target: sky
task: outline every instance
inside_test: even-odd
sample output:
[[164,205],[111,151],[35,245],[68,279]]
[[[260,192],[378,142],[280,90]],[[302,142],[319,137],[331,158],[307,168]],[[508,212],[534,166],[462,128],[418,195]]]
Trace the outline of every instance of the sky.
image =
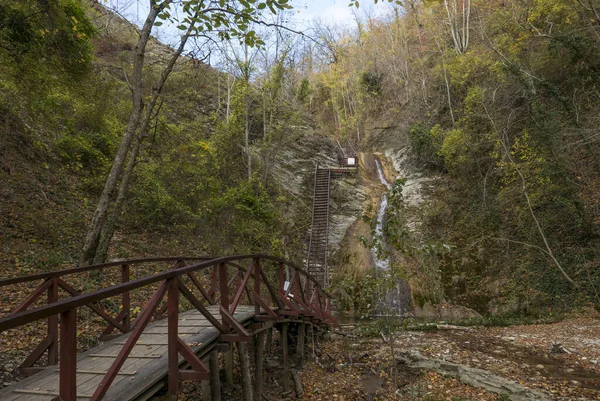
[[[290,4],[294,7],[293,11],[294,17],[292,23],[296,29],[301,30],[309,28],[312,20],[320,20],[325,23],[343,26],[352,25],[355,19],[353,12],[363,16],[367,13],[371,15],[380,15],[386,12],[389,8],[387,2],[381,2],[375,6],[372,0],[364,0],[358,10],[349,6],[349,0],[290,0]],[[141,25],[147,13],[147,1],[133,0],[104,0],[110,7],[121,11],[122,15],[132,22]],[[160,37],[160,30],[157,31]]]
[[385,15],[392,7],[385,1],[381,1],[375,5],[373,0],[365,0],[361,1],[360,8],[349,7],[349,0],[291,0],[290,2],[296,11],[298,22],[306,26],[308,26],[312,20],[319,19],[324,22],[331,23],[338,25],[355,25],[355,18],[353,12],[355,12],[360,16],[370,15],[375,17]]
[[308,26],[312,20],[319,19],[327,23],[332,23],[341,25],[350,24],[354,20],[351,7],[348,6],[349,1],[345,0],[292,0],[291,4],[294,8],[298,22],[302,25]]
[[[284,24],[297,31],[304,31],[308,36],[312,36],[310,27],[315,19],[329,26],[346,27],[356,27],[355,14],[362,18],[366,16],[376,17],[388,12],[391,8],[386,1],[381,1],[375,5],[373,0],[363,0],[359,9],[349,6],[350,0],[289,0],[294,9],[290,11],[292,18]],[[148,0],[100,0],[108,7],[118,11],[124,17],[136,25],[141,26],[148,12]],[[162,42],[173,46],[177,45],[181,31],[172,26],[166,24],[160,27],[154,27],[152,34]]]

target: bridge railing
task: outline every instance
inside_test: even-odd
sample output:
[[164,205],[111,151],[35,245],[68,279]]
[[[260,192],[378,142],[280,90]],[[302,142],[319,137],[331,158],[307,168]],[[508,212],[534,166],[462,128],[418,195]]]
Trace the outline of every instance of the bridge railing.
[[[45,319],[47,326],[47,335],[26,359],[21,367],[28,369],[48,350],[48,364],[60,363],[59,398],[64,401],[76,401],[77,309],[86,306],[110,324],[103,333],[105,337],[115,330],[131,333],[108,371],[93,395],[92,400],[102,399],[148,323],[166,314],[168,330],[168,389],[171,394],[177,394],[179,380],[201,380],[208,377],[208,369],[189,347],[178,336],[178,318],[181,296],[204,316],[220,333],[220,342],[250,341],[252,333],[233,317],[240,302],[254,306],[255,319],[259,321],[281,321],[292,318],[309,319],[315,323],[333,324],[330,297],[317,281],[301,268],[286,260],[266,255],[244,255],[219,258],[178,257],[128,260],[37,274],[25,277],[0,280],[0,288],[38,280],[44,281],[16,306],[9,315],[0,318],[0,332]],[[121,283],[82,294],[64,280],[64,276],[120,268]],[[159,286],[135,320],[131,320],[131,291],[155,285]],[[145,264],[167,261],[171,268],[159,273],[131,280],[131,268]],[[120,295],[122,307],[115,318],[99,306],[97,302]],[[179,371],[179,353],[193,369]],[[215,316],[208,311],[207,305],[219,305],[219,315]],[[29,308],[37,303],[47,293],[47,305]],[[59,299],[59,287],[71,296],[65,299]]]
[[[101,282],[101,275],[118,275],[117,279],[122,283],[128,282],[135,276],[136,270],[145,270],[144,268],[157,263],[170,267],[175,263],[183,261],[193,262],[214,259],[206,257],[159,257],[116,261],[94,265],[71,268],[58,271],[44,272],[21,277],[0,279],[0,288],[7,294],[9,288],[14,291],[19,286],[23,286],[42,281],[26,297],[16,302],[17,306],[13,307],[8,316],[24,311],[45,301],[48,305],[60,301],[60,291],[64,291],[70,296],[81,295],[80,291],[74,288],[74,284],[68,282],[68,278],[75,276],[80,276],[86,273],[96,277],[93,281]],[[47,318],[47,333],[45,337],[21,364],[20,369],[23,374],[29,375],[40,371],[43,367],[34,366],[47,351],[48,365],[54,365],[58,363],[58,315],[52,315]],[[126,291],[120,294],[121,300],[120,310],[115,317],[95,302],[87,305],[90,310],[109,324],[99,337],[100,340],[107,340],[115,330],[124,333],[131,331],[132,303],[130,291]],[[156,271],[156,266],[152,269]]]

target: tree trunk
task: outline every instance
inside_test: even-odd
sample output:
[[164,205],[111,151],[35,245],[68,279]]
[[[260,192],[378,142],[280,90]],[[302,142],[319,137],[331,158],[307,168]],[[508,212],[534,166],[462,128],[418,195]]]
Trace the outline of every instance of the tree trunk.
[[248,46],[249,45],[245,44],[244,51],[244,75],[245,85],[244,98],[245,116],[244,133],[245,147],[245,151],[247,158],[247,172],[249,182],[252,178],[252,159],[250,145],[250,137],[249,104],[249,95],[250,85],[249,81],[250,75],[250,62],[248,50]]
[[99,241],[93,257],[93,263],[101,263],[105,262],[108,254],[108,250],[113,236],[115,227],[122,210],[129,187],[130,181],[143,140],[147,135],[148,131],[159,96],[178,59],[182,53],[188,40],[194,26],[193,22],[188,29],[185,35],[182,36],[180,43],[175,53],[173,53],[161,75],[160,79],[153,88],[152,96],[145,112],[139,131],[138,137],[130,156],[127,166],[120,183],[118,194],[106,223],[102,226]]
[[238,342],[237,345],[238,353],[240,364],[240,369],[242,377],[242,389],[243,397],[244,401],[253,401],[253,395],[251,379],[250,367],[250,363],[248,353],[248,344],[245,342]]
[[[122,140],[101,194],[84,244],[81,260],[81,265],[87,265],[93,262],[100,240],[102,229],[106,221],[108,211],[110,207],[111,198],[116,188],[119,178],[122,174],[129,149],[134,138],[142,115],[143,106],[142,99],[142,76],[146,46],[150,38],[150,34],[155,21],[162,8],[153,5],[150,10],[142,29],[137,43],[134,49],[132,84],[132,111]],[[164,1],[164,6],[171,1]]]
[[462,9],[459,13],[457,0],[452,0],[452,4],[450,5],[448,0],[444,0],[444,4],[447,12],[448,22],[450,26],[450,30],[456,52],[459,54],[465,53],[469,44],[469,32],[471,4],[471,0],[461,0]]
[[452,104],[450,86],[448,78],[446,66],[445,61],[445,56],[443,48],[441,51],[442,59],[442,64],[447,95],[447,100],[450,114],[453,126],[456,125]]
[[[252,161],[249,134],[250,136],[249,127],[249,104],[248,95],[249,94],[245,93],[245,100],[244,98],[245,106],[245,126],[244,130],[245,146],[245,151],[247,158],[247,168],[248,180],[251,180],[252,176]],[[249,90],[249,85],[250,84],[246,83],[246,90]]]
[[123,175],[116,200],[104,226],[102,229],[99,242],[92,262],[95,264],[105,263],[116,224],[122,210],[135,164],[143,139],[141,135],[138,138],[130,155],[127,167]]

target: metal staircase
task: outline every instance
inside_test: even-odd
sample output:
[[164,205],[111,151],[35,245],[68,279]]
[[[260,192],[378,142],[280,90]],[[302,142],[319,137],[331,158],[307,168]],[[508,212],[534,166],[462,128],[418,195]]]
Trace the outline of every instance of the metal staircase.
[[327,270],[328,248],[329,221],[330,203],[330,194],[331,172],[329,168],[319,168],[318,162],[315,171],[312,213],[312,226],[310,232],[310,237],[307,260],[307,271],[324,286],[326,287],[328,275]]

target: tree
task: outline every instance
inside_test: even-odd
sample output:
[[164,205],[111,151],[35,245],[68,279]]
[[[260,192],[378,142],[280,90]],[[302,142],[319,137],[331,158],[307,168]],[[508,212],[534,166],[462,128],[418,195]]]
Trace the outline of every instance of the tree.
[[455,51],[459,54],[465,53],[469,44],[469,36],[471,8],[471,0],[444,0],[444,4],[446,11],[451,34],[453,40]]
[[[248,29],[251,22],[260,23],[263,14],[269,11],[274,14],[279,10],[290,8],[287,0],[266,0],[261,2],[241,0],[187,0],[177,5],[173,0],[150,0],[150,9],[143,25],[139,32],[139,37],[133,52],[133,72],[130,81],[132,96],[132,111],[120,145],[96,207],[84,244],[81,261],[84,265],[100,261],[96,256],[103,232],[106,226],[111,207],[118,206],[113,212],[114,217],[119,215],[121,205],[115,204],[114,196],[120,182],[125,184],[124,190],[126,190],[129,175],[124,174],[128,154],[137,135],[144,135],[149,117],[153,114],[157,98],[190,36],[207,37],[214,33],[221,40],[238,39],[248,46],[264,45],[254,30]],[[182,37],[178,49],[162,72],[160,81],[153,89],[152,100],[146,105],[143,101],[143,89],[144,85],[143,72],[146,49],[153,27],[162,25],[164,20],[172,23],[185,33]],[[135,163],[134,157],[129,163]]]

